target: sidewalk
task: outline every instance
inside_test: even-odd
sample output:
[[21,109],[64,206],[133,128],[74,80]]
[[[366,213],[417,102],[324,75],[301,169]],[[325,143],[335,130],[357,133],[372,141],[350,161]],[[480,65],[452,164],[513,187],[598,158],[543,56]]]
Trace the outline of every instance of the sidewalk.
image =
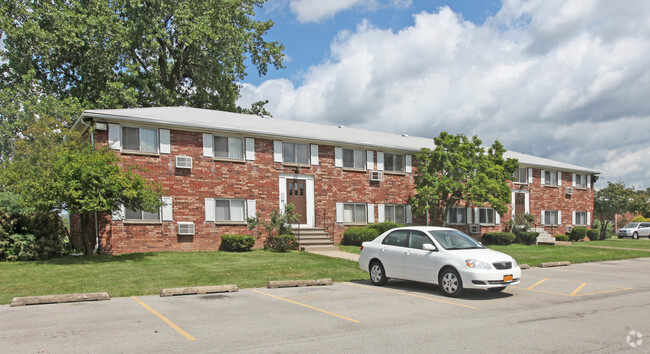
[[327,256],[329,257],[345,259],[353,261],[358,262],[359,256],[359,255],[351,253],[340,251],[331,250],[315,251],[309,251],[309,250],[306,252]]

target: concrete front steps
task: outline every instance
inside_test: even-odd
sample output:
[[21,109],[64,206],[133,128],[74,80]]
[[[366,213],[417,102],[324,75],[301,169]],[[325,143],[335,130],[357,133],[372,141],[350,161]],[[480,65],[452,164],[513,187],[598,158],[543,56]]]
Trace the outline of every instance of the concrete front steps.
[[293,230],[298,238],[299,250],[304,251],[338,251],[338,248],[330,238],[323,228],[305,228],[297,229],[297,228]]
[[537,244],[551,244],[555,245],[556,241],[554,237],[543,229],[544,228],[532,228],[530,231],[539,233],[538,237],[537,238]]

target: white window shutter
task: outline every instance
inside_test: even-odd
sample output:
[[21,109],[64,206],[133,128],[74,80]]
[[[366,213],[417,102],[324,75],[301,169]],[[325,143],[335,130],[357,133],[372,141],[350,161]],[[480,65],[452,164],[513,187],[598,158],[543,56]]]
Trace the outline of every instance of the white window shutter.
[[343,167],[343,157],[342,148],[338,147],[335,147],[335,167]]
[[408,173],[412,173],[412,155],[405,155],[405,164],[406,162],[405,168],[405,172]]
[[572,186],[575,187],[576,185],[576,175],[574,172],[572,175]]
[[168,154],[171,153],[170,136],[170,131],[167,129],[159,129],[159,140],[160,144],[159,149],[160,153]]
[[530,168],[528,170],[528,183],[532,184],[533,182],[533,170],[534,169]]
[[575,225],[576,223],[576,212],[574,211],[572,211],[572,225]]
[[310,148],[311,150],[311,165],[318,165],[319,163],[319,146],[314,144],[312,144]]
[[406,205],[405,208],[406,220],[406,224],[413,224],[412,217],[411,205]]
[[384,222],[385,220],[385,208],[384,204],[378,204],[378,222]]
[[274,144],[274,162],[278,162],[282,163],[283,161],[283,142],[281,141],[277,141],[277,140],[273,142]]
[[545,170],[541,170],[541,185],[545,185]]
[[472,224],[472,208],[468,207],[466,208],[467,220],[467,224]]
[[112,149],[121,150],[121,132],[120,125],[116,124],[108,124],[108,130],[109,148]]
[[500,225],[500,215],[495,209],[495,223],[496,225]]
[[587,218],[586,223],[587,221],[587,226],[591,227],[590,226],[592,225],[591,220],[591,213],[589,212],[585,213],[587,214]]
[[203,133],[202,135],[203,143],[203,156],[208,157],[213,157],[213,138],[212,134]]
[[336,222],[340,223],[344,222],[344,216],[343,218],[344,211],[344,207],[343,203],[336,203]]
[[[475,218],[474,222],[475,224],[479,224],[480,223],[480,219],[479,208],[474,208],[474,218]],[[470,224],[473,222],[469,222]]]
[[541,212],[541,217],[540,221],[541,225],[545,225],[545,212],[543,209]]
[[384,153],[382,152],[377,152],[377,170],[382,171],[384,170]]
[[560,225],[561,225],[562,221],[561,222],[562,218],[562,214],[560,210],[558,210],[557,213],[557,224]]
[[248,200],[246,201],[247,205],[247,216],[248,218],[252,218],[256,217],[256,200],[252,199],[253,200]]
[[120,208],[112,212],[112,220],[118,221],[120,220],[124,220],[125,211],[125,207],[122,205]]
[[589,190],[591,187],[591,175],[585,175],[586,181],[586,185]]
[[216,213],[215,209],[216,207],[214,198],[205,198],[205,221],[208,222],[214,222],[215,220],[215,213]]
[[367,223],[374,223],[375,221],[374,215],[375,217],[374,208],[375,210],[374,204],[367,204]]
[[367,160],[367,164],[366,168],[369,170],[373,170],[374,168],[374,151],[368,150],[367,152],[366,150]]
[[172,197],[161,197],[162,201],[164,204],[162,207],[162,221],[173,221],[173,214]]
[[247,160],[254,161],[255,159],[255,139],[253,138],[245,138],[245,159]]
[[557,173],[558,186],[561,186],[562,184],[562,174],[559,170]]

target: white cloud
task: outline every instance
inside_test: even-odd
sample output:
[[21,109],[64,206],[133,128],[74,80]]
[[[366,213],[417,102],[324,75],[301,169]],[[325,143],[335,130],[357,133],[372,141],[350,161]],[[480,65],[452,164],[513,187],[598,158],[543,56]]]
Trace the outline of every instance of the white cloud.
[[[640,167],[650,154],[650,101],[648,97],[650,88],[650,1],[626,1],[624,5],[607,0],[575,1],[553,0],[506,0],[498,13],[480,26],[466,21],[446,7],[435,13],[414,14],[415,24],[397,31],[377,28],[364,20],[352,31],[343,31],[332,41],[330,58],[306,71],[301,84],[296,87],[288,80],[270,80],[257,87],[245,84],[240,105],[264,98],[269,99],[268,109],[277,117],[359,127],[428,137],[437,136],[441,130],[453,133],[478,134],[487,144],[498,138],[508,149],[602,170],[601,181],[620,179],[641,189],[650,186],[649,171]],[[347,1],[355,6],[363,2]]]
[[290,10],[296,15],[297,19],[300,23],[313,22],[317,22],[329,18],[334,17],[336,13],[345,10],[356,7],[361,7],[370,10],[376,9],[378,5],[377,0],[329,0],[325,1],[319,0],[292,0],[290,3]]

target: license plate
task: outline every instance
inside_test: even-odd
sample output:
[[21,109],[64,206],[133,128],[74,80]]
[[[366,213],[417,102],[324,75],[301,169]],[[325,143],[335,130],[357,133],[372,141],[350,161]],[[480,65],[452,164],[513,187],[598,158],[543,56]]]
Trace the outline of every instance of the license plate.
[[508,283],[513,282],[513,275],[505,275],[503,281],[505,282],[503,283]]

